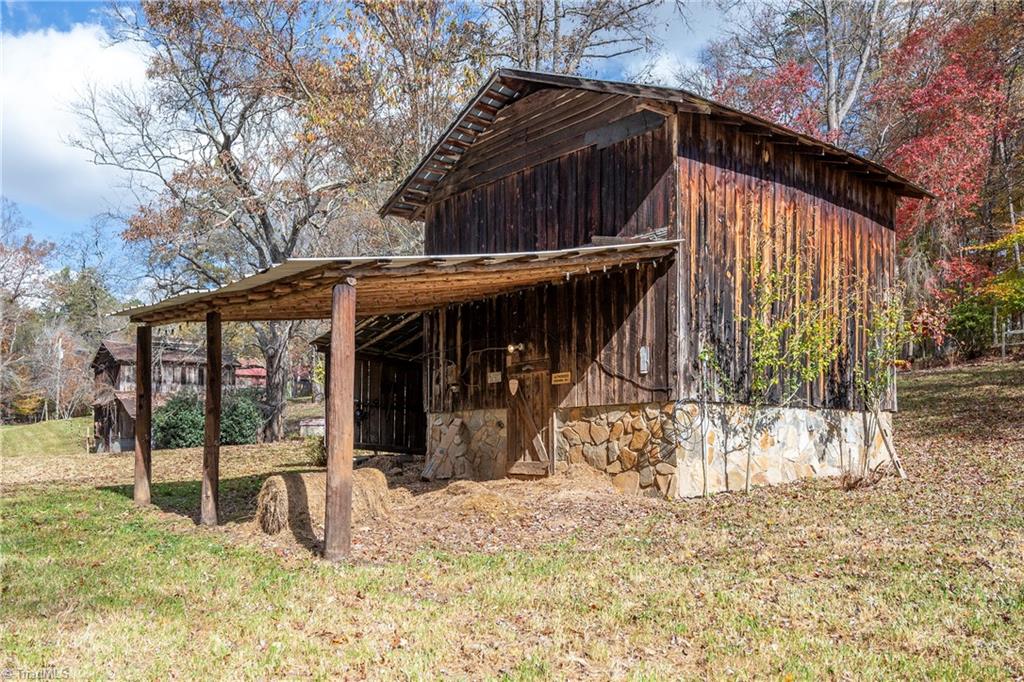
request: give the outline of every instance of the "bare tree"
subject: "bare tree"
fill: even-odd
[[[19,370],[25,359],[25,349],[33,344],[19,341],[23,324],[29,315],[29,304],[36,304],[43,287],[47,264],[55,248],[51,242],[35,240],[30,234],[24,234],[30,226],[14,203],[5,198],[0,198],[0,395],[5,403],[16,395],[24,382],[25,376]]]
[[[840,140],[850,134],[878,64],[879,57],[920,14],[920,3],[885,0],[784,0],[774,3],[765,3],[754,0],[719,0],[719,6],[727,16],[725,37],[712,42],[705,52],[700,70],[679,74],[684,85],[733,102],[746,108],[754,108],[747,99],[758,98],[759,81],[755,80],[750,88],[729,88],[729,84],[798,67],[806,69],[813,86],[806,88],[806,95],[819,117],[821,133],[832,140]]]
[[[65,321],[57,319],[43,326],[36,342],[31,348],[26,359],[32,379],[32,392],[43,400],[44,414],[47,418],[66,419],[78,414],[89,405],[92,394],[92,375],[89,352],[83,345],[82,340]]]
[[[348,161],[347,148],[328,137],[309,115],[310,104],[325,96],[345,98],[359,89],[343,79],[323,77],[323,63],[343,54],[324,56],[322,37],[337,8],[319,4],[238,2],[226,4],[149,3],[115,8],[116,39],[133,43],[149,56],[149,78],[145,89],[90,90],[78,107],[82,132],[70,142],[92,153],[95,163],[124,169],[138,205],[125,216],[125,238],[146,248],[150,275],[164,294],[215,286],[311,250],[316,241],[331,230],[348,203],[350,189],[366,179]],[[271,439],[282,436],[288,342],[296,328],[293,322],[252,324],[266,363],[268,415],[264,436]],[[346,103],[356,112],[361,103],[353,95]]]
[[[650,50],[657,46],[655,10],[662,4],[662,0],[595,0],[587,2],[576,0],[492,0],[486,4],[494,30],[492,56],[522,68],[575,74],[599,61]]]
[[[87,347],[93,347],[102,339],[112,334],[124,331],[129,326],[126,319],[111,314],[124,306],[121,299],[132,293],[142,273],[131,258],[125,258],[121,250],[111,248],[117,237],[104,228],[104,222],[97,218],[87,230],[73,234],[61,243],[58,249],[59,258],[66,265],[49,277],[46,283],[46,300],[41,308],[48,318],[64,318]]]
[[[351,232],[356,243],[348,246],[380,253],[410,253],[422,250],[421,225],[391,218],[380,221],[375,212],[399,182],[434,143],[485,76],[491,64],[486,47],[488,39],[486,16],[479,6],[457,0],[427,0],[396,2],[388,0],[359,0],[338,20],[333,40],[341,50],[356,41],[359,45],[344,64],[348,72],[356,74],[359,84],[360,120],[354,121],[349,112],[353,106],[343,98],[315,97],[311,110],[313,119],[332,122],[325,127],[329,137],[348,148],[358,139],[358,163],[370,180],[355,189],[345,215],[338,220],[346,229],[335,231],[335,237]],[[320,242],[338,254],[338,244],[330,239]],[[338,76],[326,76],[326,82]]]

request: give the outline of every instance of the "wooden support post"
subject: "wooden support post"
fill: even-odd
[[[206,361],[207,367],[205,385],[205,422],[200,524],[211,526],[218,524],[218,499],[221,407],[222,387],[222,349],[221,314],[215,310],[206,314]]]
[[[138,326],[136,336],[136,408],[135,441],[134,500],[138,505],[148,505],[151,500],[151,416],[152,394],[152,377],[151,326]]]
[[[324,391],[325,426],[324,435],[324,446],[328,443],[330,427],[330,397],[331,393],[330,389],[331,381],[331,356],[329,346],[324,358],[325,366]]]
[[[330,377],[326,410],[327,418],[327,456],[324,558],[330,561],[337,561],[348,556],[351,545],[351,519],[352,473],[354,434],[354,410],[353,406],[355,361],[355,316],[356,298],[355,279],[347,278],[333,287],[331,340],[329,361]]]

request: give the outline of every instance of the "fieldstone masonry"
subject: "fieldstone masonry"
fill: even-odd
[[[615,487],[626,494],[642,494],[670,498],[700,496],[706,488],[708,493],[742,490],[745,482],[750,409],[743,405],[709,405],[705,419],[700,419],[700,407],[695,402],[608,407],[580,408],[561,411],[555,457],[572,462],[585,462],[612,475]],[[864,428],[871,423],[862,412],[792,408],[771,408],[759,411],[751,469],[751,485],[776,484],[814,476],[834,476],[848,470],[858,471],[866,454],[869,466],[875,466],[886,457],[880,431]],[[883,413],[883,421],[887,430],[891,428],[891,416]]]
[[[709,405],[704,420],[696,402],[573,408],[556,413],[555,465],[584,462],[611,475],[614,486],[624,494],[662,497],[673,499],[702,495],[706,487],[708,493],[742,490],[745,484],[749,407],[742,405]],[[844,471],[860,471],[865,455],[870,468],[887,458],[880,431],[866,428],[872,422],[863,412],[793,408],[768,408],[759,413],[751,471],[751,485],[771,485],[809,477],[841,475]],[[486,480],[504,477],[507,466],[507,411],[495,409],[429,414],[428,452],[434,451],[456,418],[463,420],[452,443],[453,477]],[[885,428],[891,432],[891,414],[882,414]]]
[[[575,408],[558,415],[559,426],[555,443],[556,459],[564,459],[571,463],[585,462],[612,475],[614,487],[627,494],[644,494],[674,498],[678,490],[677,464],[680,453],[677,444],[677,430],[674,425],[673,404],[662,406],[656,405],[584,408]]]
[[[428,415],[429,431],[427,441],[428,453],[435,451],[445,434],[456,418],[463,420],[448,452],[453,458],[453,478],[487,480],[505,477],[506,468],[507,434],[506,427],[506,409],[489,410],[470,410],[452,413],[433,413]]]

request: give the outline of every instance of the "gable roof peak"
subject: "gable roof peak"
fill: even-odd
[[[572,89],[634,97],[670,103],[678,110],[689,111],[748,126],[787,143],[812,149],[827,160],[835,160],[851,164],[870,181],[889,186],[900,195],[919,198],[932,196],[929,192],[881,165],[852,152],[754,115],[714,101],[683,89],[512,68],[501,68],[494,71],[460,112],[411,173],[401,182],[379,211],[381,216],[394,215],[411,219],[420,219],[433,191],[445,178],[480,135],[489,130],[501,110],[532,93],[549,88]]]

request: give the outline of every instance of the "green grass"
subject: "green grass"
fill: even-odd
[[[176,515],[134,508],[127,487],[24,487],[0,500],[1,668],[32,669],[53,666],[86,677],[111,676],[142,679],[223,675],[237,677],[545,679],[552,678],[935,678],[1012,679],[1024,676],[1024,475],[1024,443],[1019,422],[1024,390],[1024,367],[1018,365],[921,374],[902,379],[897,439],[913,479],[847,492],[830,480],[669,505],[655,517],[629,524],[595,544],[571,536],[528,552],[510,547],[491,553],[445,551],[443,538],[396,562],[333,566],[304,554],[280,556],[225,530],[202,530]],[[159,507],[194,504],[199,491],[192,482],[155,483],[153,500]],[[239,495],[255,488],[240,481]]]
[[[91,420],[88,416],[63,420],[54,420],[22,425],[0,425],[0,454],[6,457],[17,457],[42,453],[57,454],[67,454],[85,451],[85,437],[91,425]]]

